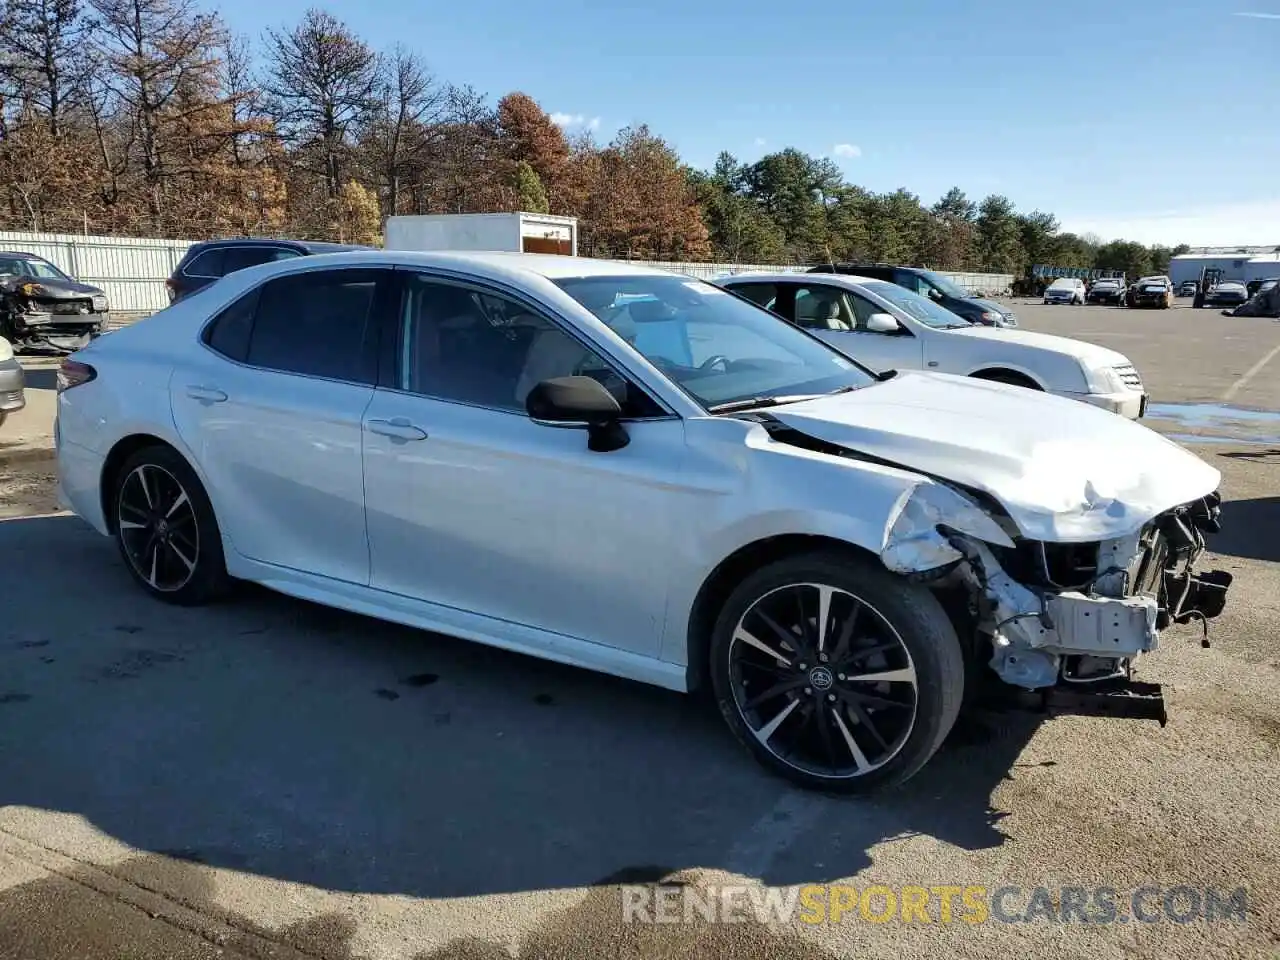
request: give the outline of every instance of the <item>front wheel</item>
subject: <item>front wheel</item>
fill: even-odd
[[[867,793],[901,783],[919,771],[936,751],[954,724],[964,692],[964,662],[957,634],[936,598],[925,588],[896,577],[859,555],[820,552],[780,560],[754,572],[732,593],[717,619],[711,645],[711,677],[720,711],[735,734],[767,769],[803,787],[842,793]]]
[[[115,534],[119,548],[134,579],[153,597],[178,605],[190,606],[205,603],[224,593],[229,584],[218,525],[210,501],[197,475],[177,452],[168,447],[158,446],[141,449],[129,458],[118,473],[113,497]]]

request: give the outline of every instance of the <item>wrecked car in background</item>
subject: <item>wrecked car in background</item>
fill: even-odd
[[[962,703],[992,688],[1036,707],[1165,719],[1158,685],[1136,681],[1131,669],[1168,625],[1220,614],[1231,576],[1196,570],[1206,534],[1219,526],[1218,470],[1150,429],[1091,405],[1011,385],[943,374],[870,370],[803,329],[716,285],[648,268],[586,258],[520,254],[373,252],[303,257],[245,269],[66,358],[59,374],[57,448],[61,496],[100,534],[115,538],[122,561],[141,590],[174,604],[209,603],[240,578],[313,601],[683,692],[709,687],[729,727],[764,766],[808,788],[861,793],[902,781],[921,770],[951,730]]]
[[[110,314],[108,298],[102,289],[75,280],[48,261],[29,253],[17,252],[0,252],[0,336],[8,339],[16,351],[33,348],[70,352],[80,348],[108,329]]]

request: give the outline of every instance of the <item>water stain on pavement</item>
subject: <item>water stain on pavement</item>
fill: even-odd
[[[1148,408],[1144,421],[1159,421],[1176,424],[1182,429],[1178,432],[1165,434],[1180,443],[1242,443],[1248,445],[1268,445],[1280,443],[1280,411],[1236,406],[1218,403],[1153,403]]]
[[[429,673],[420,673],[407,677],[402,681],[404,685],[417,688],[423,687],[435,684],[440,679],[438,674]]]

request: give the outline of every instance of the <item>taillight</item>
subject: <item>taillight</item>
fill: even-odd
[[[95,379],[97,374],[95,368],[90,365],[67,358],[62,361],[56,377],[56,389],[59,394]]]

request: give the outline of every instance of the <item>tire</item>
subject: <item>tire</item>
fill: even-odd
[[[937,750],[953,726],[964,695],[965,665],[957,633],[938,601],[926,588],[895,576],[868,559],[840,551],[821,551],[779,560],[752,573],[729,596],[716,620],[710,648],[712,686],[719,710],[735,735],[765,768],[801,787],[841,794],[868,794],[900,784],[918,772]],[[818,655],[817,619],[824,593],[829,597],[824,653]],[[852,672],[884,679],[855,681]],[[844,628],[853,609],[858,611],[847,635]]]
[[[972,374],[974,378],[1003,384],[1012,385],[1043,392],[1043,388],[1029,378],[1013,372],[994,371],[990,372],[980,372]]]
[[[115,478],[110,502],[116,542],[130,574],[152,597],[179,606],[195,606],[213,601],[226,593],[232,581],[226,570],[220,532],[211,503],[197,475],[178,452],[164,445],[142,448],[127,459]]]

